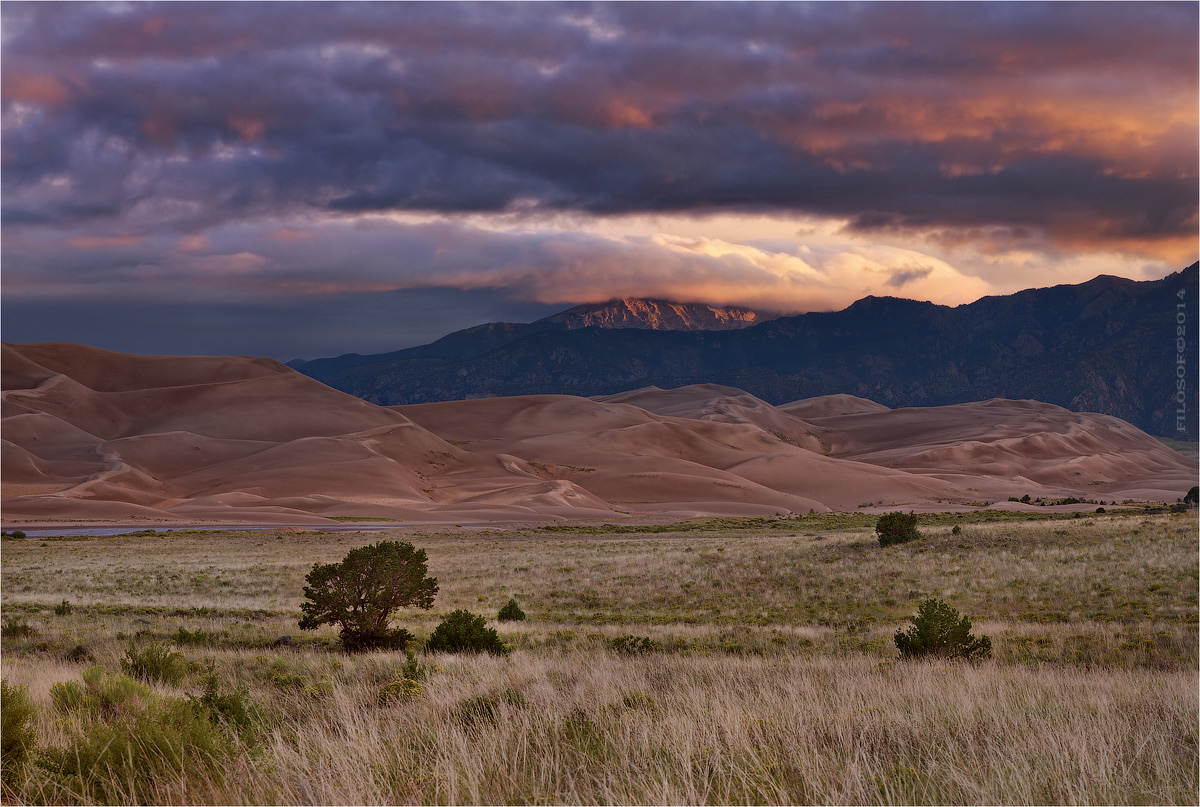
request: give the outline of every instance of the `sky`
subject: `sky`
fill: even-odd
[[[1195,261],[1198,253],[1198,3],[263,3],[6,3],[0,4],[0,98],[3,114],[0,213],[0,328],[6,341],[74,341],[131,353],[269,355],[282,360],[395,350],[486,321],[529,321],[578,304],[631,296],[740,305],[781,313],[836,310],[873,293],[958,305],[983,297],[1112,274],[1139,280],[1161,278]]]

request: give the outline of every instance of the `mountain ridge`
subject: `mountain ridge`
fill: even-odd
[[[739,388],[772,403],[845,392],[893,407],[944,405],[996,398],[1026,398],[1121,417],[1154,434],[1196,441],[1197,383],[1194,344],[1185,339],[1183,352],[1176,351],[1176,302],[1195,312],[1197,295],[1197,264],[1159,280],[1139,282],[1103,275],[1081,284],[1067,284],[984,298],[954,308],[896,297],[866,297],[842,310],[782,317],[732,331],[672,331],[589,328],[502,334],[516,338],[485,344],[471,328],[452,336],[459,340],[456,356],[434,344],[340,364],[335,360],[319,360],[299,367],[300,371],[366,400],[387,405],[527,394],[603,395],[651,385],[665,388],[711,382]],[[1183,402],[1176,402],[1177,381],[1183,381]],[[1185,367],[1184,376],[1176,378],[1176,366]]]
[[[349,353],[335,357],[289,361],[286,365],[317,378],[348,368],[387,360],[424,357],[473,358],[493,351],[522,337],[541,331],[575,330],[590,327],[648,330],[729,330],[752,326],[779,316],[737,306],[718,306],[705,303],[669,301],[662,298],[613,298],[605,303],[582,304],[529,323],[490,322],[453,332],[430,343],[380,354]]]

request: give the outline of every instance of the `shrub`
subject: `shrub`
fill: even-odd
[[[204,691],[198,696],[190,696],[189,699],[197,713],[207,717],[214,724],[225,727],[237,735],[246,743],[253,744],[257,738],[255,727],[258,717],[258,707],[248,698],[248,690],[244,688],[231,691],[221,691],[218,678],[211,666],[204,680]]]
[[[659,645],[649,638],[630,635],[625,635],[611,640],[610,645],[617,652],[624,654],[631,655],[655,651],[659,649]]]
[[[526,619],[526,615],[514,599],[510,599],[508,603],[498,612],[498,621],[522,621]]]
[[[22,530],[16,530],[11,533],[11,537],[18,539],[25,539],[28,535]]]
[[[426,645],[427,650],[433,652],[465,652],[474,653],[487,652],[497,654],[503,654],[507,652],[495,629],[486,627],[485,617],[475,615],[466,610],[460,609],[451,613],[432,633]]]
[[[53,684],[50,689],[51,700],[56,710],[64,714],[78,713],[94,718],[113,720],[139,712],[151,696],[150,688],[124,675],[105,676],[102,667],[93,666],[82,673],[82,685],[77,681],[64,681]]]
[[[894,636],[895,643],[903,658],[916,658],[928,656],[975,661],[991,657],[991,642],[987,636],[976,638],[970,634],[971,626],[969,618],[961,615],[950,605],[935,598],[930,598],[919,605],[917,614],[911,618],[912,625],[907,632],[899,631]]]
[[[956,524],[952,529],[951,533],[956,536],[961,534],[963,530],[962,529],[961,525]]]
[[[385,685],[379,690],[378,700],[381,705],[400,700],[406,700],[420,696],[423,692],[423,687],[419,682],[410,678],[402,678]]]
[[[299,623],[300,629],[309,630],[324,624],[339,624],[343,649],[353,651],[381,648],[404,648],[413,638],[408,631],[388,628],[391,613],[400,607],[413,606],[430,609],[438,590],[437,579],[426,577],[426,553],[405,542],[383,541],[378,543],[350,551],[340,563],[313,566],[306,578],[305,597],[309,601],[301,604],[302,617]]]
[[[63,654],[63,658],[67,661],[81,664],[86,663],[91,664],[95,662],[95,657],[89,648],[82,644],[77,644]]]
[[[20,638],[29,637],[37,635],[38,631],[26,622],[17,617],[6,618],[0,626],[0,637],[7,638]]]
[[[151,644],[140,650],[131,641],[121,662],[122,671],[129,676],[147,682],[157,681],[175,686],[181,683],[187,671],[187,662],[183,655],[164,644]]]
[[[56,615],[63,616],[72,614],[72,607],[68,600],[63,599],[60,604],[54,606],[53,611]]]
[[[220,638],[219,634],[198,629],[194,631],[190,631],[181,626],[177,631],[169,637],[175,644],[186,645],[212,646],[217,644]]]
[[[883,515],[878,519],[875,529],[881,546],[907,542],[921,538],[923,534],[917,529],[918,517],[913,513],[892,512]]]
[[[54,783],[62,790],[57,796],[48,793],[50,802],[71,800],[95,803],[163,803],[168,794],[161,788],[176,789],[180,777],[196,776],[201,782],[221,778],[225,760],[237,750],[233,738],[188,701],[176,698],[155,699],[144,686],[141,698],[127,701],[125,710],[87,710],[88,694],[81,705],[69,708],[84,708],[85,721],[75,727],[68,725],[69,743],[66,748],[51,748],[43,751],[45,767],[55,775]],[[121,676],[125,680],[112,687],[109,680],[95,680],[87,686],[107,691],[130,691],[129,685],[141,686]]]
[[[25,685],[10,686],[7,680],[0,679],[0,781],[6,789],[11,786],[31,759],[35,750],[35,738],[32,721],[36,712]]]
[[[1200,504],[1200,486],[1192,486],[1183,498],[1183,503],[1188,504]]]

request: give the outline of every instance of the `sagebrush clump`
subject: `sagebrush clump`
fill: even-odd
[[[898,631],[893,638],[902,658],[917,658],[929,656],[976,661],[989,658],[992,652],[990,639],[986,635],[978,638],[971,635],[971,623],[968,617],[962,615],[954,608],[936,598],[930,598],[919,605],[917,614],[911,618],[912,624],[908,631]]]
[[[885,546],[913,541],[922,538],[922,533],[917,529],[918,517],[913,513],[892,512],[883,515],[878,519],[875,529],[881,546]]]
[[[126,650],[121,662],[122,671],[129,676],[147,682],[160,682],[175,686],[181,683],[187,671],[187,663],[183,654],[173,650],[170,646],[161,644],[151,644],[139,650],[132,641]]]

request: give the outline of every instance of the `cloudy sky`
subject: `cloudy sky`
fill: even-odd
[[[1197,258],[1197,3],[622,3],[363,3],[6,3],[0,6],[3,130],[2,331],[10,341],[68,340],[135,352],[269,355],[284,359],[397,349],[489,320],[528,321],[575,304],[629,296],[653,296],[794,312],[838,309],[867,294],[902,296],[953,305],[1034,286],[1081,282],[1101,273],[1151,280],[1179,270]]]

